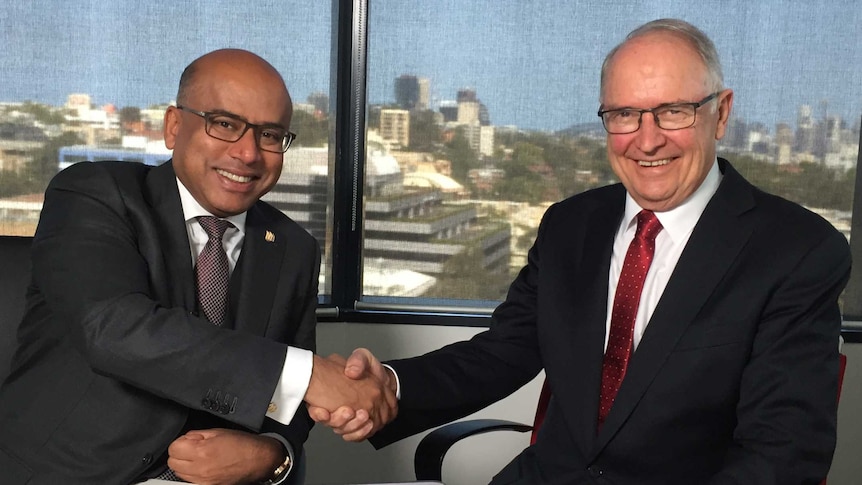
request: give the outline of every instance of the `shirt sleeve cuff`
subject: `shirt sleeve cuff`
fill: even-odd
[[[288,347],[281,376],[267,410],[266,416],[283,424],[289,424],[302,403],[310,381],[313,363],[313,355],[311,351],[295,347]]]
[[[381,364],[385,367],[390,370],[395,378],[396,384],[396,397],[399,401],[401,397],[400,380],[396,371],[390,366],[386,364]]]

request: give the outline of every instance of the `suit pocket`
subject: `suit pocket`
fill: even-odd
[[[32,476],[32,471],[11,454],[0,446],[0,470],[2,470],[2,483],[12,485],[23,485],[28,483]]]

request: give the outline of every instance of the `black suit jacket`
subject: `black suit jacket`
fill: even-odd
[[[287,427],[264,417],[282,369],[287,344],[314,350],[319,257],[319,245],[306,231],[268,204],[259,202],[249,210],[241,255],[231,279],[230,328],[218,328],[198,314],[189,242],[171,161],[155,168],[133,163],[79,163],[59,173],[48,187],[40,221],[32,246],[33,273],[27,296],[27,310],[17,334],[18,341],[11,372],[0,392],[0,466],[5,484],[127,484],[151,466],[183,428],[191,413],[209,416],[206,422],[257,432],[278,432],[300,451],[312,424],[303,407]]]
[[[599,434],[596,430],[607,307],[608,275],[614,235],[624,211],[625,190],[620,184],[583,193],[552,206],[544,216],[526,265],[495,312],[489,330],[464,343],[457,343],[421,357],[392,362],[402,384],[399,417],[372,440],[378,446],[473,412],[515,391],[544,368],[553,396],[537,441],[496,476],[493,483],[537,484],[542,483],[635,485],[747,484],[768,485],[815,484],[827,474],[835,443],[840,312],[836,301],[848,277],[851,262],[847,240],[826,221],[795,204],[761,192],[745,181],[725,160],[719,160],[723,181],[696,225],[632,359],[613,408]]]

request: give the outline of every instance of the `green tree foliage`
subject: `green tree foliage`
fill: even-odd
[[[498,186],[497,194],[498,198],[520,202],[538,203],[544,199],[549,185],[544,182],[546,178],[551,182],[550,177],[542,176],[548,166],[545,162],[543,149],[535,144],[521,141],[515,144],[510,158],[502,162],[500,166],[505,172],[505,176]]]
[[[434,111],[428,110],[411,112],[410,119],[410,150],[415,151],[433,152],[437,150],[441,144],[441,128],[436,122],[436,115]]]
[[[504,160],[498,164],[507,171],[505,179],[499,186],[499,196],[506,199],[512,193],[512,199],[534,203],[558,200],[586,190],[616,182],[617,180],[607,161],[604,145],[601,141],[585,137],[574,138],[539,132],[503,133],[497,141],[511,150],[511,164]],[[523,167],[529,167],[530,175],[523,173]],[[536,188],[537,182],[542,187]]]
[[[318,118],[313,115],[303,111],[295,110],[291,122],[291,130],[297,134],[295,142],[296,146],[315,147],[325,146],[329,140],[329,120],[325,117]]]
[[[119,118],[121,123],[133,123],[141,121],[141,111],[139,107],[131,106],[127,106],[120,109],[119,114]]]
[[[500,301],[504,298],[512,277],[508,272],[492,272],[483,267],[481,249],[477,248],[470,248],[451,258],[444,264],[444,271],[437,276],[436,284],[421,296],[435,298],[481,300]]]
[[[28,181],[31,192],[42,192],[46,188],[49,181],[59,170],[59,149],[62,147],[75,145],[83,143],[83,141],[78,134],[71,132],[65,132],[58,137],[50,139],[43,147],[35,151],[32,158],[25,171],[25,176]]]
[[[852,208],[856,169],[847,171],[831,169],[820,164],[804,163],[797,165],[777,165],[764,162],[745,155],[734,155],[727,157],[736,169],[753,184],[764,191],[777,195],[809,207],[844,210],[849,212]]]
[[[62,125],[65,121],[62,109],[57,109],[50,106],[38,103],[34,103],[30,101],[26,101],[16,108],[19,111],[26,113],[32,114],[36,120],[45,125]]]
[[[462,129],[457,128],[451,141],[445,145],[444,154],[443,158],[450,160],[452,173],[452,178],[466,185],[469,170],[479,167],[478,157],[471,147]]]

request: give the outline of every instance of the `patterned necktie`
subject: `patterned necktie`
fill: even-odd
[[[642,210],[637,216],[638,220],[636,234],[627,251],[616,290],[613,304],[608,345],[603,359],[598,426],[602,426],[612,406],[624,376],[632,350],[634,325],[645,278],[653,258],[655,247],[655,238],[662,228],[661,224],[652,211]]]
[[[229,266],[228,259],[222,244],[222,238],[225,232],[232,224],[225,220],[210,216],[202,216],[196,218],[206,232],[209,238],[198,258],[196,267],[197,296],[201,308],[210,322],[218,326],[223,325],[225,321],[228,296],[229,278]]]

